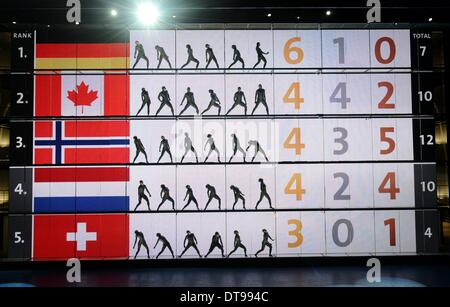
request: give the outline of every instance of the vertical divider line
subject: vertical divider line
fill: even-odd
[[[226,112],[226,98],[227,100],[226,93],[227,93],[226,88],[226,75],[225,70],[226,64],[226,26],[227,25],[223,24],[223,58],[224,72],[223,76],[224,92],[224,101],[223,112]],[[224,122],[224,157],[225,163],[227,158],[226,152],[227,153],[226,131],[227,125],[227,120],[225,117]],[[224,191],[225,207],[226,209],[228,205],[227,196],[227,165],[224,165],[225,170],[224,175],[225,173],[225,186]],[[225,242],[227,246],[228,238],[228,213],[225,213]]]
[[[274,184],[274,189],[275,193],[274,198],[275,203],[274,204],[275,209],[274,216],[274,229],[275,235],[274,233],[275,239],[275,254],[278,255],[278,251],[277,228],[277,209],[279,205],[277,195],[277,163],[272,164],[273,168]],[[272,96],[274,101],[274,64],[275,59],[274,54],[275,50],[274,43],[274,36],[273,23],[270,24],[270,29],[272,40]],[[272,123],[270,126],[272,130],[271,136],[273,143],[273,147],[277,152],[278,148],[276,145],[276,141],[279,136],[275,137],[276,128],[275,123],[276,125],[276,119],[274,115],[270,120]],[[272,158],[273,159],[277,158],[275,152]],[[273,103],[273,109],[274,107],[274,102]]]
[[[177,47],[177,37],[178,23],[176,23],[175,26],[175,43],[174,41],[175,47],[175,91],[175,108],[176,110],[178,105],[177,100],[178,96],[177,89],[178,74],[177,65],[177,53],[176,55]],[[179,165],[175,164],[175,190],[176,208],[177,210],[179,205],[178,198],[178,166]],[[175,252],[177,256],[178,254],[178,210],[175,213]],[[178,157],[177,154],[177,137],[178,119],[176,116],[175,121],[175,162]]]

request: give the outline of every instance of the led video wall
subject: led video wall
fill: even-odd
[[[51,31],[35,32],[13,39],[17,52],[13,57],[15,99],[11,111],[12,165],[10,171],[9,258],[30,260],[105,259],[221,258],[395,255],[436,253],[439,245],[439,218],[436,206],[436,169],[434,161],[433,89],[414,69],[427,66],[431,56],[431,37],[405,29],[353,30],[223,30],[132,30],[123,35],[106,38],[86,30],[70,38]]]

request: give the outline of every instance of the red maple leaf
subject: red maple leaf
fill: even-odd
[[[97,91],[89,90],[89,85],[86,85],[82,80],[81,84],[76,86],[76,90],[68,91],[68,95],[67,98],[73,102],[75,106],[81,106],[82,108],[82,114],[84,106],[91,106],[91,105],[98,97],[97,93],[99,92]]]

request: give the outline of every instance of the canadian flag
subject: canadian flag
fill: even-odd
[[[99,75],[90,75],[82,76],[71,75],[67,76],[63,76],[62,81],[61,113],[64,116],[100,116],[104,115],[104,91],[103,76]]]
[[[101,74],[89,74],[78,74],[36,75],[35,112],[35,116],[125,116],[129,115],[129,79],[127,75]]]

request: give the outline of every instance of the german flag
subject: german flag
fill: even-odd
[[[104,33],[102,29],[102,35],[94,29],[89,31],[76,31],[69,34],[57,32],[38,32],[36,36],[35,69],[64,70],[78,70],[95,69],[99,70],[118,69],[127,69],[129,66],[129,47],[128,38],[123,35],[112,35],[112,33]]]

